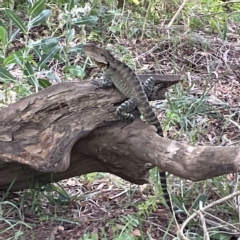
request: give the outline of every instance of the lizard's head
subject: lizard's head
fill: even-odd
[[[108,54],[105,49],[100,48],[98,47],[94,44],[87,44],[82,47],[82,51],[88,56],[93,59],[96,64],[99,68],[103,69],[107,67],[109,63],[107,58]]]

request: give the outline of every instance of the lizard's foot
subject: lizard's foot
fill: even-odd
[[[134,115],[129,113],[127,113],[119,112],[117,108],[116,113],[117,111],[117,116],[116,121],[123,121],[126,123],[120,128],[123,128],[127,126],[128,125],[133,122],[134,118]]]
[[[95,79],[90,82],[93,84],[98,86],[102,85],[100,84],[101,80],[102,79]]]
[[[116,111],[117,116],[117,120],[119,120],[129,123],[133,122],[134,119],[134,115],[130,113],[122,112],[120,108],[117,108]]]
[[[98,86],[98,88],[109,88],[113,86],[113,84],[111,80],[112,79],[106,78],[104,79],[98,79],[92,80],[92,82],[93,84]]]
[[[137,104],[136,100],[134,99],[128,99],[128,100],[122,103],[116,110],[116,114],[118,118],[118,120],[124,121],[130,123],[134,120],[134,115],[129,112],[133,111],[136,108]]]
[[[129,125],[129,124],[133,122],[133,120],[128,121],[130,120],[126,120],[125,123],[121,128],[122,129]]]

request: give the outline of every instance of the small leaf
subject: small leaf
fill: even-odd
[[[7,16],[11,19],[24,34],[27,34],[27,32],[26,28],[23,23],[21,19],[12,11],[9,9],[5,9],[5,12]]]
[[[31,44],[33,45],[28,47],[34,50],[38,50],[42,49],[45,53],[49,51],[54,47],[59,44],[59,38],[55,37],[51,37],[43,39],[33,42],[35,43]]]
[[[203,204],[204,207],[206,202],[207,196],[205,195],[200,195],[195,201],[192,207],[193,209],[198,210],[199,208],[199,206],[200,200]]]
[[[32,59],[32,57],[29,53],[27,56],[23,56],[23,51],[21,50],[17,50],[19,51],[12,52],[8,57],[4,59],[4,64],[5,66],[13,63],[17,63],[15,58],[14,55],[16,55],[20,61],[21,62],[25,61],[23,60],[31,61]],[[19,62],[18,63],[19,65]]]
[[[233,237],[229,235],[224,233],[220,233],[216,231],[213,231],[210,235],[211,239],[226,240],[231,240],[232,238]]]
[[[48,71],[47,76],[51,81],[61,82],[61,80],[55,75],[51,72],[49,72]]]
[[[41,71],[43,67],[48,61],[49,61],[53,59],[53,58],[60,49],[60,48],[59,46],[55,46],[49,53],[44,55],[38,65],[38,67]]]
[[[33,69],[30,63],[28,62],[26,62],[24,71],[23,71],[25,76],[27,77],[29,84],[30,84],[36,87],[37,89],[38,85],[38,81],[37,81],[35,76],[34,75]]]
[[[40,24],[46,21],[49,16],[50,16],[51,12],[51,10],[47,9],[45,10],[44,10],[37,16],[30,21],[28,25],[28,29],[32,29],[31,28]]]
[[[7,27],[4,22],[0,19],[0,26],[5,27],[3,28],[7,29]]]
[[[44,88],[46,88],[52,85],[51,84],[49,81],[50,80],[45,79],[38,79],[39,85],[43,87]]]
[[[68,44],[72,41],[75,35],[75,29],[73,28],[69,31],[68,31],[67,35],[66,38],[67,36],[66,43]]]
[[[16,80],[8,71],[0,66],[0,81],[5,82],[15,82]]]
[[[10,43],[15,40],[15,39],[17,35],[20,31],[20,29],[17,29],[12,35],[10,38],[9,43]]]
[[[40,59],[41,61],[42,55],[38,48],[33,47],[32,50],[33,50],[35,54],[39,61]]]
[[[67,6],[67,10],[70,11],[71,11],[74,6],[76,3],[76,1],[74,0],[69,0],[69,2]]]
[[[16,63],[21,67],[23,66],[21,65],[23,65],[21,60],[14,52],[13,56]],[[23,61],[23,58],[22,59]]]
[[[46,0],[40,0],[36,2],[35,2],[33,6],[32,6],[28,12],[28,15],[31,16],[35,16],[43,10]]]
[[[84,25],[93,23],[97,21],[98,19],[98,17],[94,16],[89,16],[87,17],[83,17],[79,18],[74,21],[73,20],[73,24],[78,25]]]
[[[57,45],[59,44],[59,38],[55,37],[51,37],[44,39],[41,41],[41,45],[40,46],[44,52],[47,52],[53,48]]]
[[[80,77],[80,78],[84,77],[85,73],[84,68],[83,68],[79,66],[70,66],[68,67],[67,68],[66,66],[65,71],[69,72],[71,76],[76,77]]]
[[[7,46],[8,38],[6,29],[4,27],[0,26],[0,39],[2,43],[3,48],[5,48]]]

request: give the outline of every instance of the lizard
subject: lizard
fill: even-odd
[[[162,129],[159,121],[151,107],[147,98],[154,99],[159,86],[154,87],[155,83],[154,78],[149,78],[143,86],[138,77],[132,69],[125,64],[113,57],[113,56],[108,50],[99,47],[94,44],[87,44],[82,46],[82,50],[84,54],[94,60],[96,64],[99,68],[103,70],[104,74],[104,79],[99,81],[95,81],[95,84],[102,88],[108,88],[114,85],[128,100],[122,103],[116,110],[117,120],[129,121],[129,122],[133,121],[134,117],[131,113],[136,107],[149,125],[154,125],[157,129],[157,133],[162,137]],[[167,189],[166,172],[159,170],[160,180],[164,197],[169,209],[173,212],[171,204],[170,196]]]

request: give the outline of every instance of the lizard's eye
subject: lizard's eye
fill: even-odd
[[[102,53],[101,52],[101,56],[104,57],[104,54]]]

